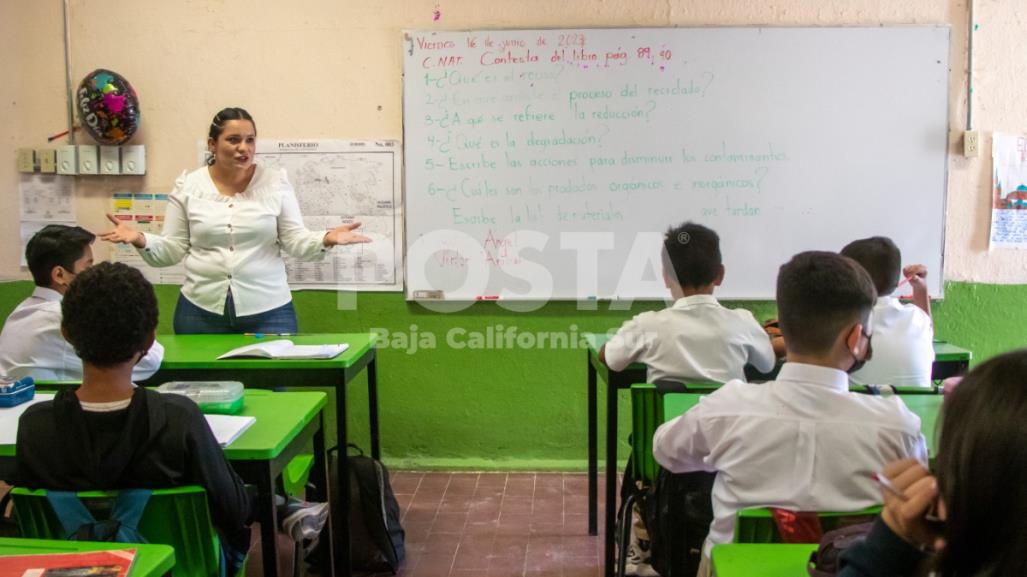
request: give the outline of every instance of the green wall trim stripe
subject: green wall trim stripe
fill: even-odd
[[[598,303],[598,310],[579,310],[574,302],[551,302],[531,312],[511,312],[494,303],[477,303],[462,311],[442,314],[405,301],[401,294],[303,291],[294,294],[302,332],[361,332],[376,330],[387,335],[379,352],[379,393],[383,452],[392,466],[486,470],[582,470],[587,450],[585,351],[574,341],[583,332],[600,332],[615,328],[636,313],[664,306],[660,302],[639,303],[626,310],[610,310],[610,303]],[[933,304],[937,337],[973,350],[975,363],[999,353],[1027,345],[1027,286],[948,282],[944,300]],[[367,448],[366,380],[359,378],[348,390],[350,432],[357,443]],[[0,283],[0,314],[5,316],[33,290],[30,281]],[[159,333],[170,332],[178,286],[161,286],[157,288],[161,310]],[[772,302],[726,302],[726,306],[750,308],[759,320],[775,315]],[[619,437],[625,440],[629,426],[627,393],[621,393]],[[622,440],[619,456],[626,457],[627,446]]]

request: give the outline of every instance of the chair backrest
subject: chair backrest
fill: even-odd
[[[655,480],[659,470],[659,466],[653,457],[653,436],[657,428],[666,421],[664,405],[664,395],[674,395],[676,399],[681,399],[686,407],[694,406],[703,394],[713,391],[721,385],[714,383],[681,384],[681,391],[702,391],[696,392],[664,393],[659,389],[666,388],[659,385],[642,383],[631,385],[632,431],[632,463],[634,478],[641,481],[646,485],[651,485]]]
[[[218,577],[220,573],[221,552],[220,543],[211,521],[205,491],[198,485],[153,490],[139,524],[139,532],[151,543],[170,545],[175,549],[174,577]],[[65,534],[46,496],[46,491],[15,488],[11,491],[15,515],[22,537],[42,539],[65,539]],[[86,506],[110,503],[118,492],[87,491],[76,493]],[[102,513],[93,512],[100,519]]]
[[[747,508],[737,512],[734,539],[734,543],[779,543],[781,539],[769,508]],[[844,512],[832,511],[816,512],[824,532],[841,527],[871,520],[880,513],[882,507],[878,505],[861,510]]]

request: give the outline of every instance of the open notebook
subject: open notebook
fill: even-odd
[[[204,414],[205,418],[219,444],[224,448],[233,442],[244,432],[255,423],[256,418],[252,416],[240,416],[216,414]]]
[[[333,358],[347,349],[349,344],[296,345],[290,340],[284,339],[261,342],[233,349],[221,355],[216,359],[243,358],[253,357],[260,358],[283,359],[328,359]]]

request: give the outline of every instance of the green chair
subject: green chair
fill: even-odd
[[[198,486],[184,486],[153,490],[138,528],[150,543],[169,545],[175,549],[175,577],[218,577],[220,573],[221,555],[220,541],[213,526],[204,489]],[[46,491],[15,488],[11,491],[14,507],[14,514],[22,536],[37,539],[54,539],[61,540],[65,538],[61,525],[46,496]],[[84,491],[76,494],[87,506],[108,503],[118,492],[98,491]],[[103,513],[92,511],[98,519]],[[238,574],[244,574],[244,563]]]
[[[747,508],[737,512],[734,539],[734,543],[777,543],[782,542],[769,508]],[[816,512],[824,532],[859,522],[871,520],[880,513],[882,507],[879,505],[852,512]]]
[[[629,496],[624,499],[618,512],[619,537],[621,554],[617,563],[617,575],[624,575],[631,523],[630,518],[633,505],[645,488],[652,486],[657,477],[660,467],[653,457],[653,437],[657,428],[665,422],[664,394],[672,394],[687,400],[688,407],[694,406],[704,394],[690,391],[703,391],[707,393],[719,387],[720,383],[693,383],[689,384],[669,383],[652,384],[642,383],[630,385],[632,423],[631,452],[629,463],[629,469],[634,479],[642,484],[642,490],[634,488]],[[667,393],[671,390],[683,392]]]

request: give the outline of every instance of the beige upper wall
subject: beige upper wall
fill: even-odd
[[[1027,253],[1009,250],[988,252],[990,136],[993,131],[1027,132],[1027,109],[1021,96],[1027,93],[1027,5],[1021,0],[977,0],[978,33],[975,40],[974,119],[984,141],[980,158],[966,160],[957,154],[958,136],[966,121],[967,3],[937,0],[780,0],[760,6],[748,0],[585,0],[496,2],[492,0],[297,0],[178,0],[71,0],[72,77],[75,84],[93,68],[104,67],[120,72],[135,86],[141,102],[142,126],[132,142],[146,144],[148,169],[145,177],[79,177],[77,184],[79,221],[92,230],[106,229],[102,215],[112,191],[168,191],[179,172],[196,165],[195,141],[204,137],[213,112],[225,106],[244,106],[254,114],[262,138],[402,138],[401,30],[410,29],[759,25],[800,26],[947,24],[952,26],[950,123],[953,133],[950,161],[945,254],[947,279],[1004,283],[1027,282]],[[13,151],[20,146],[37,146],[66,125],[61,0],[0,0],[0,78],[4,78],[0,115],[0,201],[5,219],[0,231],[0,278],[28,278],[18,267],[17,184]],[[910,227],[918,226],[917,215],[909,215]],[[442,13],[438,22],[432,20],[436,5]],[[106,247],[98,246],[98,256],[106,256]]]

